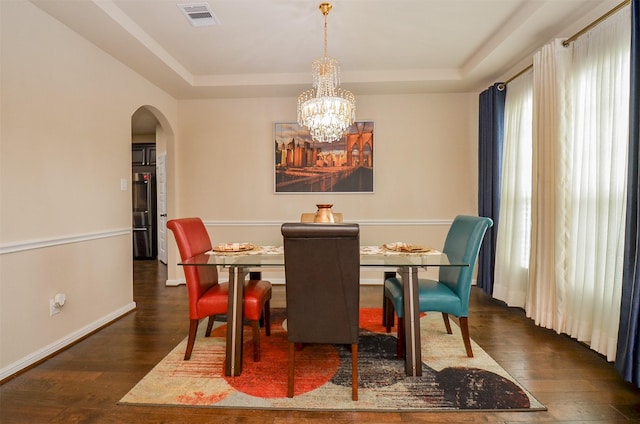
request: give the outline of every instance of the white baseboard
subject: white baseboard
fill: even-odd
[[[129,304],[74,332],[23,358],[1,369],[0,370],[0,381],[58,352],[78,340],[97,330],[107,324],[121,317],[136,308],[136,303],[133,302]]]

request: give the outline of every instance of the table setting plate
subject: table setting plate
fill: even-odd
[[[223,243],[213,247],[212,249],[214,252],[225,253],[233,253],[249,251],[253,250],[256,246],[251,243]]]
[[[435,249],[421,245],[411,244],[400,242],[396,242],[392,243],[387,243],[383,244],[383,248],[390,251],[406,253],[421,253],[434,251]]]

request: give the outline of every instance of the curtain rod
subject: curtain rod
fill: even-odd
[[[627,5],[631,3],[631,0],[625,0],[609,11],[579,31],[575,34],[562,42],[563,47],[567,47],[574,41],[582,35],[599,24],[618,11]],[[499,84],[498,87],[499,90],[504,90],[507,84],[531,69],[534,65],[530,65],[525,68],[504,82]]]
[[[525,73],[533,68],[533,65],[529,65],[516,74],[505,81],[504,83],[500,83],[498,86],[498,90],[503,90],[507,84],[514,80]]]
[[[630,4],[631,0],[626,0],[621,3],[600,17],[572,36],[562,42],[563,47],[567,47],[575,40],[585,33],[590,30],[627,5]]]

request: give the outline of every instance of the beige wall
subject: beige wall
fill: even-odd
[[[264,244],[280,244],[280,223],[298,220],[301,212],[314,212],[316,203],[333,203],[349,222],[360,222],[362,243],[371,244],[400,240],[441,245],[451,219],[458,213],[476,214],[477,160],[477,93],[361,96],[357,97],[358,119],[375,121],[375,194],[274,194],[273,177],[274,158],[273,123],[295,120],[296,98],[175,100],[26,1],[0,2],[1,35],[0,212],[0,379],[5,377],[135,307],[132,292],[130,169],[131,115],[143,104],[162,115],[158,141],[167,154],[168,218],[199,215],[208,225],[213,241],[251,241]],[[169,280],[180,281],[173,236],[169,235]],[[60,291],[68,296],[62,313],[49,317],[49,300]],[[121,191],[120,179],[128,179],[129,189]],[[276,272],[271,276],[276,283],[282,276]],[[366,275],[364,279],[377,280],[379,275]]]
[[[361,243],[376,244],[397,240],[441,246],[450,222],[456,214],[477,214],[477,93],[461,94],[387,95],[357,97],[358,119],[374,121],[374,194],[274,194],[274,122],[289,122],[296,119],[296,98],[237,99],[233,100],[189,100],[179,102],[179,141],[176,154],[176,216],[200,216],[208,226],[213,242],[248,241],[263,244],[281,244],[280,226],[283,221],[298,221],[301,212],[314,212],[316,203],[332,203],[335,211],[343,212],[345,221],[361,223]],[[281,273],[267,272],[271,281],[282,281]],[[181,273],[177,268],[178,281]]]
[[[154,105],[172,126],[177,127],[177,101],[28,2],[22,1],[0,1],[1,82],[0,109],[0,378],[5,377],[135,307],[132,288],[131,219],[131,116],[141,105]],[[57,293],[66,293],[67,301],[60,315],[49,316],[49,300]],[[122,178],[127,180],[127,190],[121,191]]]
[[[275,220],[298,219],[302,211],[315,211],[315,203],[331,203],[350,220],[402,220],[449,219],[459,212],[474,212],[476,207],[477,165],[477,94],[453,94],[361,96],[357,97],[358,119],[375,121],[374,146],[375,194],[274,194],[274,146],[273,123],[295,121],[296,98],[285,98],[181,101],[179,105],[180,141],[177,162],[179,177],[179,212],[201,216],[206,220]]]

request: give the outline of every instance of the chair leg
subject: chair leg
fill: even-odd
[[[388,317],[387,311],[388,307],[388,302],[385,293],[384,280],[383,282],[382,289],[383,291],[383,295],[382,300],[383,298],[382,307],[382,325],[386,327],[387,328],[387,332],[389,332]]]
[[[397,355],[400,359],[405,357],[405,340],[404,319],[402,318],[398,318],[397,333]]]
[[[352,400],[357,402],[358,398],[358,345],[359,344],[355,343],[351,345],[352,359]]]
[[[253,344],[253,358],[254,362],[259,362],[261,357],[260,336],[260,325],[259,321],[251,321],[252,332]]]
[[[215,315],[211,315],[210,317],[209,315],[207,327],[205,334],[205,337],[210,337],[210,336],[215,319]]]
[[[187,347],[185,353],[184,360],[189,360],[191,356],[195,341],[199,320],[195,319],[190,320],[190,325],[188,337]]]
[[[295,357],[295,343],[289,342],[288,355],[288,378],[287,397],[292,398],[294,394],[294,373],[295,363],[294,365]]]
[[[388,326],[388,320],[389,316],[387,311],[388,307],[386,300],[385,292],[386,292],[384,283],[387,279],[392,278],[396,276],[396,271],[385,271],[384,274],[382,287],[383,293],[382,300],[383,298],[382,309],[383,307],[382,314],[382,326]]]
[[[473,354],[471,346],[470,339],[468,324],[468,318],[466,317],[459,317],[459,321],[462,335],[466,351],[468,357],[473,357]]]
[[[452,332],[451,328],[448,314],[443,312],[442,314],[443,318],[447,333],[450,334],[452,334]]]
[[[263,310],[264,323],[266,334],[266,336],[270,336],[271,334],[270,328],[271,324],[270,315],[270,300],[266,300]]]
[[[386,307],[385,310],[385,314],[386,316],[384,322],[385,320],[386,333],[390,333],[392,327],[394,326],[395,312],[393,305],[390,299],[386,297],[385,298],[385,303]]]

